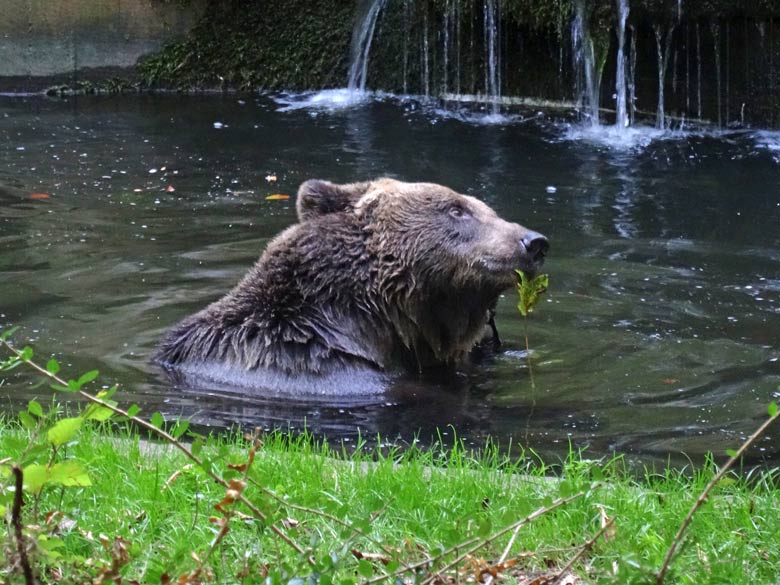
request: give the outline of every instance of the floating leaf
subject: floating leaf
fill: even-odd
[[[539,298],[547,289],[549,282],[549,276],[546,274],[539,274],[532,278],[526,275],[526,273],[520,270],[516,270],[519,280],[517,284],[517,290],[519,298],[517,308],[524,317],[531,313]]]
[[[49,199],[50,195],[46,193],[32,193],[29,195],[29,199],[36,200],[42,200]]]
[[[265,197],[266,200],[288,200],[290,199],[290,195],[284,194],[272,194]]]
[[[47,436],[48,439],[51,444],[56,447],[64,444],[70,441],[76,434],[80,428],[84,419],[80,417],[75,417],[71,418],[64,418],[60,420],[48,431]]]

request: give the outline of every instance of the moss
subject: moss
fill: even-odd
[[[341,85],[346,76],[348,51],[354,15],[354,3],[341,0],[324,0],[317,2],[306,0],[270,0],[259,2],[248,0],[232,0],[221,2],[211,2],[204,15],[186,40],[169,44],[161,51],[142,60],[137,68],[146,87],[173,87],[177,88],[212,87],[247,89],[256,87],[298,89]]]
[[[133,92],[138,91],[139,87],[138,83],[121,77],[113,77],[97,81],[81,80],[66,84],[55,85],[46,89],[45,94],[51,97],[60,97],[78,95],[100,95]]]

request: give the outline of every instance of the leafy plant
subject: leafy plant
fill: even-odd
[[[549,274],[538,274],[534,277],[530,277],[524,272],[520,270],[516,270],[518,277],[517,289],[518,295],[518,302],[517,307],[521,314],[525,317],[532,312],[540,297],[547,290],[549,283]]]
[[[528,314],[532,312],[541,295],[546,292],[549,284],[549,274],[538,274],[532,277],[520,270],[516,270],[518,277],[518,281],[516,285],[518,296],[518,300],[517,307],[524,319],[524,334],[526,353],[532,388],[535,388],[535,384],[530,356],[530,350],[528,338],[527,319]]]

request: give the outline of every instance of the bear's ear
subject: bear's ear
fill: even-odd
[[[346,184],[335,184],[328,181],[312,179],[303,183],[298,190],[296,208],[299,221],[303,222],[326,214],[346,211],[352,209],[354,205],[369,188],[371,183],[365,182]]]

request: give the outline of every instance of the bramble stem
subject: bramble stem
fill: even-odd
[[[656,581],[657,585],[662,585],[666,574],[684,534],[692,520],[695,513],[703,504],[707,499],[711,491],[736,461],[740,459],[744,453],[771,424],[780,417],[780,410],[777,411],[755,431],[729,459],[720,470],[707,485],[698,497],[683,521],[670,546],[660,570],[656,576]]]

